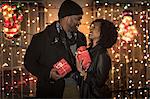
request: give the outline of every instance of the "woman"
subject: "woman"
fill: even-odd
[[[99,19],[97,19],[91,23],[90,28],[90,33],[89,37],[90,41],[90,46],[88,50],[90,54],[92,61],[91,65],[90,66],[87,71],[81,70],[80,68],[81,66],[78,60],[77,63],[77,67],[78,71],[82,74],[83,78],[80,89],[81,97],[82,98],[111,98],[111,92],[109,88],[106,84],[107,79],[108,81],[109,72],[111,68],[111,60],[109,55],[108,54],[107,49],[110,48],[116,43],[118,34],[115,26],[113,23],[107,20]]]

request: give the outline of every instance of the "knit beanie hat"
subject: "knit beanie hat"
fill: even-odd
[[[82,9],[78,4],[73,1],[69,0],[65,0],[61,5],[60,9],[59,10],[58,15],[59,19],[63,18],[67,16],[76,15],[83,15],[83,13]]]

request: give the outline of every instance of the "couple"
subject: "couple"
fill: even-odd
[[[90,41],[90,47],[87,49],[90,55],[92,61],[90,66],[87,71],[79,70],[80,65],[79,61],[75,58],[75,53],[79,47],[83,46],[87,46],[86,42],[86,38],[83,33],[78,31],[78,27],[81,23],[83,12],[81,7],[76,3],[70,0],[65,0],[62,4],[59,10],[58,15],[59,20],[46,27],[47,28],[43,31],[34,35],[33,36],[31,42],[26,51],[24,62],[25,68],[31,73],[37,77],[36,93],[36,97],[41,98],[61,98],[65,97],[72,98],[76,97],[78,89],[74,80],[71,76],[76,72],[80,72],[82,75],[80,84],[79,89],[81,98],[106,98],[111,97],[111,93],[108,87],[105,83],[108,78],[109,71],[111,68],[111,60],[107,52],[107,48],[111,48],[115,43],[117,39],[117,32],[115,27],[113,23],[109,21],[101,19],[97,19],[91,23],[90,28],[90,33],[89,37]],[[71,68],[70,72],[63,76],[59,75],[57,69],[53,65],[58,62],[62,58],[68,63]],[[70,96],[65,95],[69,93]],[[70,88],[69,92],[66,91]]]

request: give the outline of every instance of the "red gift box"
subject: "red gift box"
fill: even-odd
[[[77,51],[77,57],[82,66],[83,69],[86,70],[88,69],[91,63],[91,60],[89,52],[87,51],[85,46],[82,46],[78,48]]]
[[[65,59],[64,58],[62,59],[61,60],[52,66],[56,69],[57,69],[58,74],[64,77],[65,75],[71,71],[72,71],[72,68],[71,67]]]

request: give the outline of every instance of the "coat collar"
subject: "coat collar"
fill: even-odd
[[[107,49],[102,47],[98,44],[99,45],[97,45],[94,47],[89,49],[91,53],[99,51],[103,52],[107,52]]]
[[[44,31],[44,34],[45,32],[47,36],[48,34],[49,41],[52,42],[57,35],[58,37],[58,32],[56,28],[56,23],[59,21],[57,21],[53,22],[50,26],[49,24]]]

